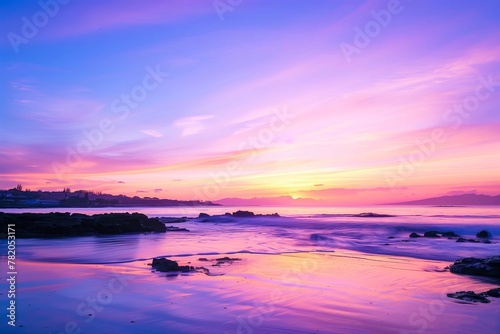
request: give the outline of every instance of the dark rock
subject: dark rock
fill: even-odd
[[[422,236],[414,232],[410,234],[409,237],[411,238],[415,238],[422,237]]]
[[[183,223],[188,221],[189,219],[186,217],[179,218],[175,217],[160,217],[159,219],[162,223],[166,224]]]
[[[147,220],[142,222],[142,224],[143,230],[147,231],[156,232],[165,232],[167,229],[165,225],[166,224],[161,223],[159,219],[157,218],[148,218]]]
[[[491,297],[500,298],[500,288],[494,288],[489,290],[484,293],[485,294]]]
[[[172,231],[185,232],[189,232],[189,230],[185,228],[182,228],[174,226],[168,226],[167,228],[166,226],[166,231]]]
[[[460,292],[453,293],[449,293],[446,295],[450,298],[453,298],[463,300],[469,302],[491,303],[490,302],[490,300],[486,298],[483,294],[476,294],[475,292],[471,291],[458,291]]]
[[[457,239],[456,242],[461,242],[478,243],[482,243],[480,242],[487,243],[491,243],[491,241],[487,240],[479,241],[481,240],[471,239],[466,239],[461,237]]]
[[[206,213],[200,213],[198,217],[199,218],[206,218],[210,217],[210,215]]]
[[[235,217],[242,218],[249,217],[253,217],[256,215],[252,212],[248,211],[237,210],[239,211],[233,212],[233,216]]]
[[[139,231],[143,230],[144,224],[146,225],[146,231],[153,231],[154,226],[155,222],[148,223],[148,218],[146,215],[135,213],[131,214],[125,213],[117,213],[115,214],[99,214],[91,216],[95,219],[95,228],[99,233],[108,234],[114,234],[127,233]]]
[[[232,258],[225,256],[227,257],[218,258],[214,259],[200,258],[197,260],[204,262],[216,262],[212,264],[212,266],[219,267],[224,264],[232,264],[236,261],[240,261],[243,259],[237,258]]]
[[[475,235],[479,238],[490,238],[492,236],[489,232],[485,230],[482,230]]]
[[[272,214],[258,214],[254,216],[263,217],[281,217],[278,213],[274,213]]]
[[[227,212],[223,215],[226,216],[232,216],[232,214],[228,212]]]
[[[374,213],[370,212],[366,212],[368,213],[362,213],[353,215],[353,217],[394,217],[393,215],[383,214]]]
[[[473,291],[460,291],[455,293],[451,293],[447,294],[448,297],[463,300],[469,302],[473,302],[490,303],[490,300],[486,297],[489,297],[500,298],[500,288],[495,288],[481,293],[476,293]]]
[[[450,266],[450,272],[457,274],[474,275],[491,277],[500,278],[500,256],[495,256],[484,259],[474,258],[466,258],[455,261],[455,263]]]
[[[161,271],[178,271],[179,266],[177,262],[175,261],[169,260],[165,258],[154,258],[151,265],[155,269]]]
[[[225,257],[221,258],[217,258],[216,260],[218,264],[225,263],[233,263],[235,261],[241,261],[241,259],[239,258],[232,258],[228,257]]]
[[[165,258],[154,258],[152,262],[152,268],[158,271],[163,272],[187,272],[192,271],[195,269],[191,266],[179,266],[177,262],[175,261],[169,260]]]
[[[194,269],[198,272],[205,273],[203,274],[210,275],[210,270],[208,268],[201,266],[202,267],[197,267]]]
[[[156,218],[148,218],[146,215],[137,213],[118,213],[89,215],[81,214],[57,213],[37,213],[15,214],[0,213],[0,231],[7,231],[7,224],[16,224],[16,237],[39,237],[62,236],[73,236],[95,234],[112,234],[131,233],[154,232],[165,232],[167,227]]]
[[[428,231],[424,233],[424,237],[435,238],[439,238],[441,237],[438,233],[440,232],[432,231]]]
[[[442,233],[442,236],[445,237],[459,237],[461,236],[453,232],[449,231],[450,232],[446,232]]]

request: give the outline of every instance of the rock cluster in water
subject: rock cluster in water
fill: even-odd
[[[241,259],[239,258],[232,258],[225,256],[227,257],[212,259],[210,260],[206,258],[200,258],[197,260],[204,262],[216,262],[211,266],[219,266],[223,264],[232,264],[236,261],[241,261]]]
[[[450,298],[452,298],[462,300],[467,302],[471,302],[490,303],[490,299],[486,298],[488,297],[492,297],[499,298],[500,296],[500,288],[494,288],[496,289],[491,289],[485,292],[480,293],[476,293],[473,291],[461,291],[453,293],[449,293],[446,295]]]
[[[411,238],[419,238],[423,237],[428,238],[438,238],[447,237],[445,238],[456,240],[456,242],[484,243],[491,245],[492,241],[488,239],[491,238],[491,233],[487,232],[489,231],[482,230],[475,235],[480,239],[464,238],[454,232],[450,231],[446,232],[432,231],[426,231],[423,236],[413,231],[409,236]]]
[[[492,277],[496,278],[500,278],[500,256],[493,256],[485,259],[475,258],[465,258],[455,261],[456,262],[449,267],[451,273],[460,274]]]
[[[243,218],[264,217],[279,217],[281,216],[277,213],[269,214],[256,214],[250,211],[238,210],[238,211],[231,213],[228,212],[223,215],[216,215],[212,216],[206,213],[200,213],[198,217],[203,219],[202,222],[214,222],[221,218],[226,219],[228,219],[232,217],[237,218]]]
[[[181,228],[176,226],[167,226],[166,229],[166,231],[172,232],[170,231],[183,232],[187,232],[191,231],[185,228]]]
[[[14,224],[16,232],[16,237],[39,237],[62,236],[75,236],[99,234],[117,234],[130,233],[153,232],[167,232],[165,224],[161,223],[158,218],[148,218],[146,215],[138,213],[115,213],[88,215],[76,213],[25,213],[17,214],[0,212],[0,228],[2,232],[7,230],[7,225]]]
[[[191,266],[179,266],[178,262],[171,260],[170,260],[163,257],[161,258],[154,258],[151,264],[152,268],[160,272],[188,272],[195,271],[195,268]]]
[[[485,230],[483,230],[479,231],[476,235],[476,237],[481,238],[488,238],[492,237],[491,233],[489,233],[489,232]]]
[[[474,258],[465,258],[457,260],[457,261],[449,267],[451,273],[459,274],[500,278],[500,256],[493,256],[484,259]],[[500,298],[500,288],[496,288],[480,293],[476,293],[473,291],[462,291],[447,294],[448,297],[458,299],[467,302],[472,302],[489,303],[490,301],[488,297]]]
[[[174,273],[167,276],[176,276],[180,273],[191,273],[196,272],[203,273],[210,276],[214,276],[208,268],[201,266],[196,267],[188,265],[179,265],[177,261],[170,260],[164,257],[153,258],[152,263],[147,263],[156,271],[161,272]],[[233,258],[226,256],[225,257],[213,259],[203,258],[199,258],[198,261],[203,262],[211,263],[212,267],[219,267],[222,265],[231,265],[237,261],[243,260],[239,258]],[[218,276],[222,274],[217,274],[215,276]]]
[[[370,212],[364,212],[366,213],[362,213],[351,215],[354,217],[374,218],[376,218],[392,217],[396,217],[393,215],[385,214],[381,214]]]

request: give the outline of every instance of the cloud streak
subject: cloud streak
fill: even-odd
[[[498,6],[492,0],[476,4],[439,2],[432,6],[419,2],[405,2],[405,9],[348,64],[338,45],[353,38],[356,25],[361,27],[373,18],[370,13],[384,8],[385,2],[322,2],[314,5],[298,1],[292,6],[279,2],[252,2],[236,8],[222,23],[210,2],[190,1],[153,1],[146,3],[127,0],[85,3],[69,2],[17,55],[4,43],[5,92],[0,98],[2,123],[0,127],[0,188],[10,188],[20,182],[31,188],[85,188],[134,195],[137,189],[166,194],[182,199],[192,199],[194,190],[221,179],[229,163],[240,167],[220,189],[220,197],[303,196],[355,203],[395,202],[457,191],[498,192],[499,171],[500,87],[495,86],[490,96],[455,129],[446,113],[473,93],[481,76],[500,82],[500,60]],[[447,137],[416,171],[401,184],[390,191],[383,174],[400,166],[401,157],[407,157],[438,128],[446,131]],[[68,160],[68,147],[75,148],[102,119],[113,119],[116,127],[60,181],[51,168],[52,162]],[[1,23],[5,31],[19,31],[22,16],[32,15],[38,6],[13,2],[0,4],[0,8],[13,14]],[[158,88],[144,96],[134,89],[143,80],[145,67],[157,65],[170,74]],[[281,107],[294,114],[280,131],[270,131],[270,121]],[[140,100],[125,117],[112,106],[116,98],[123,102],[121,106]]]

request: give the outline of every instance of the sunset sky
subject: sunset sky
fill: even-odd
[[[215,200],[227,197],[260,197],[287,196],[321,199],[333,204],[366,204],[392,202],[468,192],[500,195],[500,1],[308,1],[304,0],[94,1],[58,0],[26,1],[1,1],[3,40],[1,46],[2,78],[0,141],[0,189],[8,189],[19,183],[31,189],[61,190],[65,187],[131,195],[181,199]]]

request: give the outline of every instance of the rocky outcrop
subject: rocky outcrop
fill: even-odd
[[[488,239],[479,239],[481,240],[473,239],[470,238],[468,239],[460,237],[458,238],[457,238],[456,242],[460,242],[463,243],[467,242],[472,243],[480,243],[491,244],[492,242]]]
[[[458,299],[463,301],[477,303],[475,302],[486,303],[490,303],[490,300],[487,298],[482,294],[478,294],[473,291],[458,291],[460,292],[453,293],[449,293],[446,295],[450,298]]]
[[[235,212],[233,212],[232,216],[235,217],[239,218],[254,217],[255,215],[254,213],[250,211],[245,211],[239,210]]]
[[[485,292],[485,294],[491,297],[500,298],[500,288],[493,288],[495,289],[491,289]]]
[[[466,258],[455,261],[456,262],[449,267],[451,273],[459,274],[481,276],[485,276],[489,277],[500,278],[500,256],[495,256],[484,259],[474,258]]]
[[[166,231],[173,232],[188,232],[191,231],[185,228],[182,228],[174,226],[167,226],[166,229]]]
[[[455,233],[455,232],[450,231],[448,232],[444,232],[441,234],[443,237],[456,238],[460,237],[460,235]]]
[[[24,213],[20,214],[4,213],[0,213],[0,225],[1,231],[7,231],[7,224],[14,224],[16,231],[16,237],[39,237],[62,236],[74,236],[98,234],[115,234],[132,233],[155,232],[164,232],[167,230],[164,224],[159,221],[158,218],[148,218],[146,215],[138,213],[116,213],[91,215],[63,213]]]
[[[371,212],[364,212],[366,213],[354,214],[353,217],[358,217],[375,218],[391,217],[395,217],[394,215],[382,214],[375,213]]]
[[[216,260],[218,265],[222,264],[226,264],[225,263],[231,264],[235,261],[241,261],[241,259],[239,258],[231,258],[226,256],[226,257],[221,258],[217,258]]]
[[[174,217],[161,217],[157,219],[161,220],[159,221],[165,224],[182,223],[189,221],[189,218],[187,217],[180,217],[182,218]]]
[[[227,212],[222,215],[209,215],[205,213],[200,213],[198,217],[200,222],[230,222],[235,220],[233,219],[244,218],[253,218],[270,217],[277,218],[281,216],[277,213],[269,214],[256,214],[250,211],[239,210],[232,213]]]
[[[451,231],[446,232],[432,231],[426,231],[423,236],[424,237],[431,238],[436,238],[447,237],[448,239],[452,239],[460,237],[461,236]],[[413,232],[408,236],[412,238],[423,237],[417,233]]]
[[[436,231],[428,231],[424,233],[424,237],[435,238],[440,238],[441,236],[439,235],[440,233]]]
[[[489,234],[489,232],[485,230],[483,230],[479,231],[476,235],[476,237],[481,238],[491,238],[492,236],[490,232]]]
[[[227,256],[225,256],[225,257],[213,259],[203,258],[199,258],[198,261],[203,262],[213,262],[212,266],[219,266],[223,264],[232,264],[236,261],[240,261],[243,259],[239,258],[231,258]]]
[[[154,271],[161,272],[167,272],[172,274],[166,275],[170,277],[179,275],[179,273],[194,273],[196,272],[211,276],[216,276],[225,275],[221,273],[212,274],[209,269],[203,266],[198,266],[196,267],[188,265],[179,265],[177,261],[170,260],[164,257],[160,257],[152,259],[152,263],[148,263]],[[243,261],[239,258],[233,258],[226,256],[225,257],[213,259],[203,258],[198,258],[198,261],[201,262],[211,263],[212,267],[216,267],[227,266],[231,265],[237,261]],[[189,265],[191,262],[188,262]]]
[[[152,268],[160,272],[188,272],[193,271],[196,269],[194,267],[190,266],[179,266],[179,264],[175,261],[167,259],[163,257],[161,258],[154,258],[151,264]]]
[[[449,293],[446,295],[450,298],[460,299],[467,302],[471,302],[490,303],[490,299],[486,298],[489,297],[500,298],[500,288],[495,288],[481,293],[476,293],[473,291],[461,291],[454,293]]]

